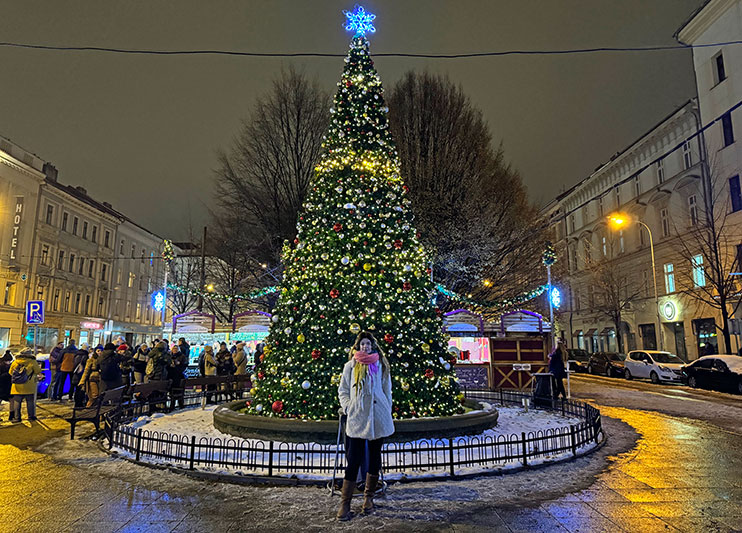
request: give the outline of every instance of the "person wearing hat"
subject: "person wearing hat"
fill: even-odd
[[[68,377],[70,381],[69,399],[72,399],[72,375],[74,368],[74,361],[77,350],[74,339],[70,339],[68,346],[63,349],[61,360],[56,373],[53,391],[51,400],[61,401]]]
[[[95,349],[88,359],[86,363],[81,382],[82,386],[86,393],[88,399],[86,407],[91,407],[100,394],[100,385],[101,381],[100,374],[99,359],[104,349],[100,343]]]
[[[75,407],[82,407],[85,402],[85,398],[84,389],[81,385],[82,378],[89,356],[89,347],[87,343],[82,343],[80,347],[77,351],[74,360],[74,367],[71,380],[72,387],[70,393],[70,398],[73,398],[75,402]]]
[[[120,366],[123,359],[123,351],[117,351],[116,346],[112,343],[107,343],[98,359],[98,363],[100,371],[101,383],[100,390],[101,394],[107,390],[123,386],[122,374]]]
[[[38,379],[41,374],[41,368],[33,353],[24,351],[19,354],[10,366],[9,370],[11,377],[11,394],[13,398],[12,402],[11,421],[15,423],[21,422],[21,409],[23,400],[25,399],[28,418],[31,422],[36,420],[35,405],[35,393],[37,389]]]
[[[116,349],[117,353],[122,357],[120,365],[122,376],[122,381],[124,386],[129,387],[132,382],[132,378],[133,356],[132,351],[126,343],[121,343]]]

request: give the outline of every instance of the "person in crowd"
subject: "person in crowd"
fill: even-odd
[[[117,353],[121,356],[121,360],[120,367],[122,375],[122,384],[127,387],[131,386],[132,380],[133,356],[132,352],[127,344],[123,343],[118,345],[116,349]]]
[[[132,365],[135,383],[140,384],[145,382],[147,363],[149,359],[150,349],[147,343],[142,343],[136,351],[133,357]]]
[[[180,337],[177,342],[178,349],[186,358],[190,364],[190,346],[184,337]]]
[[[171,409],[175,409],[177,400],[178,407],[184,408],[184,397],[183,382],[185,379],[185,372],[188,365],[188,360],[185,354],[181,352],[178,344],[173,344],[170,353],[171,360],[170,365],[167,370],[168,377],[171,381],[170,387],[171,403]]]
[[[75,401],[75,407],[82,407],[85,403],[85,391],[81,384],[82,379],[89,356],[89,347],[87,343],[83,343],[75,354],[74,363],[74,369],[72,375],[71,382],[72,386],[70,396]]]
[[[234,366],[232,355],[225,342],[220,342],[220,351],[216,354],[217,364],[217,375],[221,376],[232,375],[234,372],[233,366]]]
[[[49,360],[50,370],[50,379],[51,391],[53,394],[54,385],[56,382],[56,374],[60,363],[61,364],[64,347],[64,342],[58,342],[56,346],[52,350],[50,354]]]
[[[149,359],[147,365],[146,373],[148,381],[159,381],[167,379],[167,370],[170,365],[171,359],[170,354],[167,350],[165,341],[160,341],[154,349],[150,351]]]
[[[237,343],[235,342],[231,342],[231,344],[229,350],[233,356],[237,349]]]
[[[78,349],[75,345],[74,339],[70,339],[69,345],[62,350],[62,357],[57,370],[52,395],[52,400],[61,401],[68,378],[70,381],[69,398],[72,399],[72,392],[71,379],[74,368],[74,360]]]
[[[100,384],[100,393],[119,387],[123,385],[121,366],[124,351],[117,351],[116,345],[109,342],[105,346],[103,351],[98,359],[98,363],[101,381]]]
[[[566,352],[562,338],[557,338],[555,350],[549,355],[549,371],[552,375],[552,379],[554,384],[553,396],[556,400],[561,393],[562,398],[566,400],[566,392],[564,388],[563,380],[566,376],[565,364],[564,363]]]
[[[245,351],[245,342],[237,343],[237,347],[232,357],[234,366],[235,368],[234,375],[245,375],[247,372],[247,355]]]
[[[204,376],[212,377],[217,375],[217,362],[212,345],[205,345],[202,354],[204,365]],[[212,384],[207,386],[207,391],[215,391],[216,389],[216,385]],[[212,397],[212,393],[210,392],[207,395],[207,403],[211,403]]]
[[[11,414],[11,422],[17,423],[22,421],[21,414],[22,403],[25,399],[28,421],[36,421],[35,402],[35,394],[38,382],[41,375],[41,368],[32,351],[24,351],[17,356],[10,366],[12,404],[13,410]]]
[[[366,456],[366,447],[368,447],[368,468],[364,492],[364,499],[361,510],[362,514],[370,513],[374,508],[373,500],[378,482],[381,465],[381,450],[384,438],[393,434],[395,430],[392,415],[392,395],[390,369],[388,360],[380,349],[376,340],[370,332],[365,331],[360,333],[350,351],[350,360],[345,364],[338,390],[338,397],[341,407],[342,414],[347,415],[346,434],[347,465],[341,492],[341,499],[336,518],[342,522],[351,518],[350,504],[361,464]]]
[[[0,360],[0,403],[5,401],[10,403],[11,397],[10,390],[11,392],[11,384],[10,367],[13,361],[13,357],[9,349],[5,353]],[[11,408],[10,419],[13,415],[13,409]]]
[[[98,345],[88,359],[86,363],[81,382],[88,399],[86,405],[87,407],[91,407],[100,394],[100,387],[101,381],[99,360],[104,350],[103,345]]]

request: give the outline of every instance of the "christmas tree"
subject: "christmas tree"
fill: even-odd
[[[285,272],[262,363],[254,380],[253,398],[248,412],[271,416],[312,419],[337,418],[337,385],[356,335],[362,330],[371,330],[390,361],[393,384],[393,416],[397,418],[452,415],[463,410],[439,310],[431,303],[434,292],[427,257],[414,228],[407,191],[400,173],[400,164],[389,130],[381,82],[369,53],[369,43],[363,33],[374,30],[370,23],[374,16],[357,7],[354,13],[346,13],[349,29],[355,30],[331,111],[332,121],[323,146],[323,153],[297,224],[298,234],[293,243],[285,243],[282,256]]]

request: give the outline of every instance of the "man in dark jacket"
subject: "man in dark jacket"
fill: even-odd
[[[149,381],[158,381],[167,379],[167,370],[170,365],[171,361],[170,353],[165,351],[165,343],[161,341],[157,344],[155,348],[150,351],[150,355],[147,367],[147,377]]]
[[[178,339],[177,345],[180,353],[184,355],[190,364],[190,346],[184,337]]]
[[[85,403],[85,394],[80,386],[80,382],[84,372],[87,361],[89,357],[88,345],[85,342],[76,353],[73,361],[74,365],[71,382],[72,385],[70,393],[70,397],[75,401],[75,407],[82,407]]]
[[[185,354],[179,351],[178,345],[173,344],[170,352],[171,362],[167,370],[168,379],[171,380],[170,388],[171,400],[171,409],[175,409],[175,404],[177,400],[179,408],[184,408],[184,397],[183,382],[185,378],[185,372],[188,365],[188,360]]]
[[[11,387],[11,376],[9,372],[10,367],[13,361],[13,357],[10,351],[7,350],[0,360],[0,403],[4,401],[10,402],[11,397],[10,393]]]
[[[55,382],[57,369],[61,363],[62,359],[62,355],[64,348],[64,342],[58,342],[56,346],[52,350],[50,354],[49,360],[50,370],[50,387],[52,393]]]
[[[122,353],[116,351],[116,346],[109,342],[105,346],[103,351],[98,359],[98,365],[100,369],[101,382],[100,389],[101,394],[107,390],[116,388],[123,385],[122,374],[120,366],[123,359]]]
[[[566,372],[564,362],[564,352],[565,352],[562,339],[557,339],[557,345],[555,350],[550,354],[549,371],[552,374],[555,385],[553,393],[555,400],[561,394],[563,399],[566,399],[566,394],[563,383],[563,380],[566,376]]]

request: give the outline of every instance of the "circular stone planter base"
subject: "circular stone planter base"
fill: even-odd
[[[335,444],[338,437],[338,420],[327,420],[313,421],[267,417],[244,414],[235,410],[244,407],[246,401],[240,400],[225,404],[215,409],[213,417],[214,427],[224,433],[244,438],[300,443],[314,442],[320,444]],[[497,410],[488,404],[483,404],[470,400],[465,400],[465,405],[475,410],[457,416],[407,419],[394,420],[395,432],[392,436],[385,438],[385,442],[409,442],[424,439],[449,438],[478,434],[495,426],[499,416]]]

